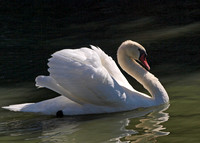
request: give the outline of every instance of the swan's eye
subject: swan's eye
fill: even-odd
[[[143,56],[146,58],[147,55],[145,51],[140,49],[138,49],[140,54],[139,57],[139,59],[142,55]]]

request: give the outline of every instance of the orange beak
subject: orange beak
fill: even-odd
[[[150,70],[150,67],[147,61],[145,53],[143,53],[140,57],[139,59],[140,61],[147,70]]]

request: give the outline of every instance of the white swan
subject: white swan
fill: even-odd
[[[127,40],[121,44],[117,52],[117,56],[118,62],[121,68],[143,85],[149,92],[151,96],[145,94],[137,91],[132,87],[120,71],[113,59],[107,55],[98,47],[91,46],[92,49],[87,48],[73,49],[64,49],[53,54],[48,63],[50,76],[38,76],[36,79],[36,86],[41,87],[45,87],[61,94],[61,96],[36,103],[27,103],[7,106],[2,108],[8,109],[13,111],[34,112],[51,115],[55,115],[58,111],[65,115],[71,115],[92,114],[116,112],[130,110],[142,107],[147,107],[154,106],[166,103],[169,101],[168,95],[164,88],[156,77],[145,69],[151,70],[146,59],[146,50],[139,44],[130,40]],[[143,64],[144,68],[135,61],[138,61]]]

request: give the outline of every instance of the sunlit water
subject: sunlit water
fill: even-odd
[[[200,46],[199,36],[200,28],[200,23],[197,19],[199,10],[198,4],[192,1],[183,3],[181,2],[164,4],[158,5],[161,3],[151,4],[132,2],[135,7],[127,3],[121,6],[105,6],[102,2],[93,9],[93,6],[78,11],[69,8],[78,6],[76,2],[65,5],[47,5],[38,2],[29,6],[29,2],[23,4],[5,2],[1,6],[2,13],[0,15],[1,24],[0,63],[0,107],[12,104],[15,104],[40,101],[58,96],[59,95],[46,89],[37,89],[34,84],[34,80],[37,75],[43,74],[47,74],[47,60],[53,52],[66,48],[77,48],[91,44],[99,46],[116,61],[116,50],[123,40],[131,39],[140,42],[147,50],[148,58],[151,68],[151,72],[157,76],[168,92],[170,99],[169,104],[148,108],[142,108],[131,111],[118,113],[97,115],[75,116],[67,116],[63,118],[57,118],[54,116],[47,116],[38,114],[13,112],[0,108],[0,142],[5,143],[24,143],[28,142],[33,143],[64,143],[102,143],[113,142],[118,143],[122,142],[141,143],[170,142],[200,143],[200,86],[200,60],[199,56]],[[135,89],[147,93],[138,83],[129,76],[123,72]],[[77,7],[81,8],[81,4]],[[68,9],[72,10],[68,13]],[[94,10],[96,7],[98,11]]]

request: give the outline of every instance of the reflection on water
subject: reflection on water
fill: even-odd
[[[166,105],[158,108],[145,109],[141,109],[141,111],[133,111],[124,113],[120,113],[107,116],[103,117],[100,116],[93,120],[84,120],[78,123],[66,124],[65,121],[60,123],[59,126],[51,130],[43,131],[42,136],[44,142],[45,141],[57,141],[61,142],[65,141],[72,142],[87,142],[87,143],[112,141],[110,142],[129,141],[143,142],[145,141],[156,140],[156,138],[160,136],[164,136],[170,133],[163,130],[165,129],[162,124],[162,123],[167,121],[169,118],[168,113],[163,113],[170,105]],[[49,138],[43,138],[43,137],[53,135]],[[88,137],[90,138],[88,142]]]
[[[141,142],[154,142],[158,136],[165,136],[169,134],[169,132],[166,132],[164,127],[163,127],[162,123],[168,121],[169,117],[168,113],[163,113],[170,105],[166,105],[164,106],[156,107],[149,109],[140,109],[140,111],[133,111],[124,113],[120,113],[111,115],[98,115],[92,119],[88,116],[84,117],[74,117],[73,121],[71,121],[66,117],[60,120],[60,119],[55,122],[55,120],[51,121],[42,121],[42,127],[43,129],[40,137],[43,142],[71,142],[69,143],[78,142],[76,143],[83,142],[91,143],[98,142],[124,142],[128,141]],[[54,124],[54,128],[49,128],[50,124]]]
[[[169,105],[164,107],[161,107],[155,111],[152,112],[147,115],[147,117],[139,120],[140,124],[139,122],[136,126],[135,124],[135,129],[138,133],[134,135],[127,136],[126,135],[125,140],[130,141],[134,141],[135,143],[150,142],[156,142],[156,139],[161,136],[167,136],[170,132],[165,131],[166,128],[161,124],[167,121],[168,121],[169,117],[168,113],[163,112],[169,107]]]
[[[46,75],[47,67],[46,63],[51,54],[64,48],[77,48],[91,44],[99,46],[108,54],[116,60],[116,52],[117,48],[123,40],[131,39],[139,42],[147,49],[149,57],[148,58],[153,73],[160,79],[170,96],[170,108],[166,111],[169,105],[145,109],[139,109],[134,111],[104,115],[69,117],[58,119],[54,117],[44,116],[26,113],[18,113],[7,111],[0,109],[0,142],[7,143],[16,142],[66,142],[72,143],[85,142],[89,143],[108,142],[156,142],[156,140],[163,142],[200,142],[199,135],[200,129],[199,114],[200,108],[199,104],[200,98],[199,94],[200,76],[200,61],[199,54],[200,48],[199,31],[200,33],[199,10],[199,2],[191,0],[189,1],[171,1],[164,3],[160,1],[153,1],[150,3],[135,1],[118,1],[117,5],[115,1],[75,1],[66,1],[62,3],[53,1],[46,3],[42,1],[35,2],[29,1],[20,2],[2,1],[0,6],[1,10],[0,17],[1,22],[0,63],[0,106],[28,102],[35,102],[58,96],[58,95],[48,90],[44,89],[37,90],[34,86],[34,80],[37,75],[42,74]],[[144,90],[125,74],[132,85],[137,89]],[[170,113],[170,119],[168,122],[169,117],[168,113]],[[31,83],[23,84],[30,81]]]
[[[150,108],[142,108],[137,110],[126,112],[109,114],[81,116],[69,116],[62,118],[57,118],[49,116],[43,116],[30,113],[11,112],[5,111],[1,113],[5,116],[1,117],[0,128],[0,142],[9,142],[14,140],[16,142],[21,142],[22,140],[32,142],[51,142],[64,143],[62,142],[71,143],[77,143],[84,142],[82,143],[107,142],[125,142],[129,141],[140,142],[153,142],[159,137],[168,135],[169,133],[162,124],[167,121],[168,121],[169,117],[165,110],[168,110],[169,104],[164,105]]]

